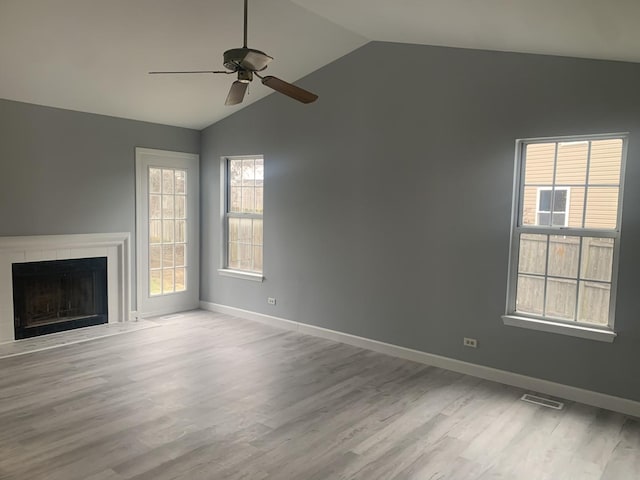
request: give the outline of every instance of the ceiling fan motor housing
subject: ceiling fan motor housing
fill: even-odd
[[[264,70],[273,58],[261,51],[245,47],[241,48],[236,48],[225,51],[224,54],[223,63],[226,68],[233,71],[243,70],[247,70],[255,72]]]

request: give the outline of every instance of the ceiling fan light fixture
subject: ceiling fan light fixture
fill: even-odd
[[[238,82],[239,81],[242,83],[248,83],[252,81],[253,79],[253,72],[246,70],[239,70],[237,73]]]

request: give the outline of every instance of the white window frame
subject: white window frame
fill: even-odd
[[[629,133],[615,133],[613,134],[587,135],[563,137],[550,137],[526,139],[517,139],[516,144],[511,229],[506,308],[502,318],[505,325],[578,337],[612,343],[617,335],[614,329],[618,276],[621,220],[623,205],[625,172]],[[622,139],[622,152],[616,229],[579,228],[564,226],[523,225],[524,180],[524,170],[525,150],[527,145],[538,143],[552,143],[605,140],[608,139]],[[583,322],[563,320],[516,312],[516,293],[518,272],[520,235],[524,233],[610,238],[614,239],[610,302],[608,326],[601,326]],[[536,224],[539,204],[539,192],[536,207]],[[568,219],[569,200],[567,197],[567,210],[566,219]],[[587,184],[571,186],[588,188]]]
[[[540,205],[540,199],[542,191],[566,191],[567,193],[564,213],[565,215],[565,221],[563,226],[568,226],[569,215],[569,211],[571,187],[565,186],[559,187],[537,187],[536,202],[536,224],[538,224],[539,213],[549,213],[550,215],[551,223],[553,223],[553,213],[561,213],[557,211],[551,211],[547,212],[539,209]],[[551,204],[551,208],[554,208],[553,201],[552,199]]]
[[[229,162],[232,160],[247,159],[264,159],[264,155],[240,155],[221,157],[220,168],[221,189],[220,187],[221,197],[220,201],[221,209],[221,221],[222,243],[220,265],[223,267],[218,269],[218,274],[223,276],[259,282],[264,281],[264,264],[262,273],[228,268],[228,239],[229,235],[228,218],[245,218],[262,219],[264,229],[264,214],[244,213],[229,213],[230,191]],[[263,260],[264,258],[264,244],[263,246]]]

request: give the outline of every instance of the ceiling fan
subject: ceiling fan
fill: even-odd
[[[244,0],[244,42],[242,48],[235,48],[225,51],[223,55],[223,65],[228,70],[212,71],[153,71],[148,74],[237,74],[237,79],[232,84],[224,105],[236,105],[243,101],[248,85],[253,79],[254,75],[261,79],[262,84],[278,92],[288,96],[305,104],[313,102],[319,97],[308,91],[270,75],[263,76],[258,73],[266,69],[273,58],[261,51],[247,47],[248,0]]]

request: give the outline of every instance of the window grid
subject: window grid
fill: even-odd
[[[149,296],[159,296],[182,292],[187,290],[187,189],[187,173],[184,169],[149,167],[148,173],[149,197],[148,206],[149,224]]]
[[[573,143],[571,139],[558,140],[522,141],[520,147],[518,174],[519,178],[518,208],[514,213],[518,219],[514,226],[509,294],[507,306],[507,314],[522,314],[536,318],[571,323],[584,323],[591,327],[612,327],[615,302],[615,288],[617,269],[617,256],[625,154],[626,150],[626,136],[595,136],[588,139],[584,183],[555,183],[558,179],[558,153],[561,142]],[[592,143],[601,140],[617,140],[621,141],[618,183],[591,183]],[[587,211],[590,207],[589,200],[589,188],[615,188],[617,192],[617,203],[615,211],[615,226],[587,227]],[[537,143],[554,143],[552,183],[526,182],[527,146]],[[569,204],[565,209],[567,220],[564,226],[553,226],[553,217],[555,198],[555,191],[561,189],[584,188],[580,226],[568,226]],[[550,225],[542,226],[525,223],[525,187],[541,187],[551,189],[551,214],[549,218]],[[582,275],[589,258],[584,258],[586,248],[591,248],[591,244],[598,239],[611,239],[610,273],[609,282]],[[553,245],[552,238],[560,238],[577,240],[577,262],[575,275],[550,275],[550,265]],[[544,263],[544,274],[521,271],[521,251],[525,237],[532,234],[546,236],[546,243]],[[569,281],[575,289],[572,313],[571,318],[560,318],[551,311],[549,303],[550,297],[549,286],[551,281]],[[522,277],[537,278],[543,281],[542,304],[542,312],[519,310],[517,303],[519,296],[520,281]],[[606,318],[595,319],[588,316],[592,313],[584,307],[588,299],[587,288],[598,288],[608,293],[608,297],[600,302],[608,306]],[[536,223],[538,222],[539,193],[536,199]]]
[[[225,246],[225,268],[253,273],[262,273],[263,269],[263,200],[264,178],[264,160],[262,156],[254,157],[232,157],[226,159],[225,229],[226,233]]]

